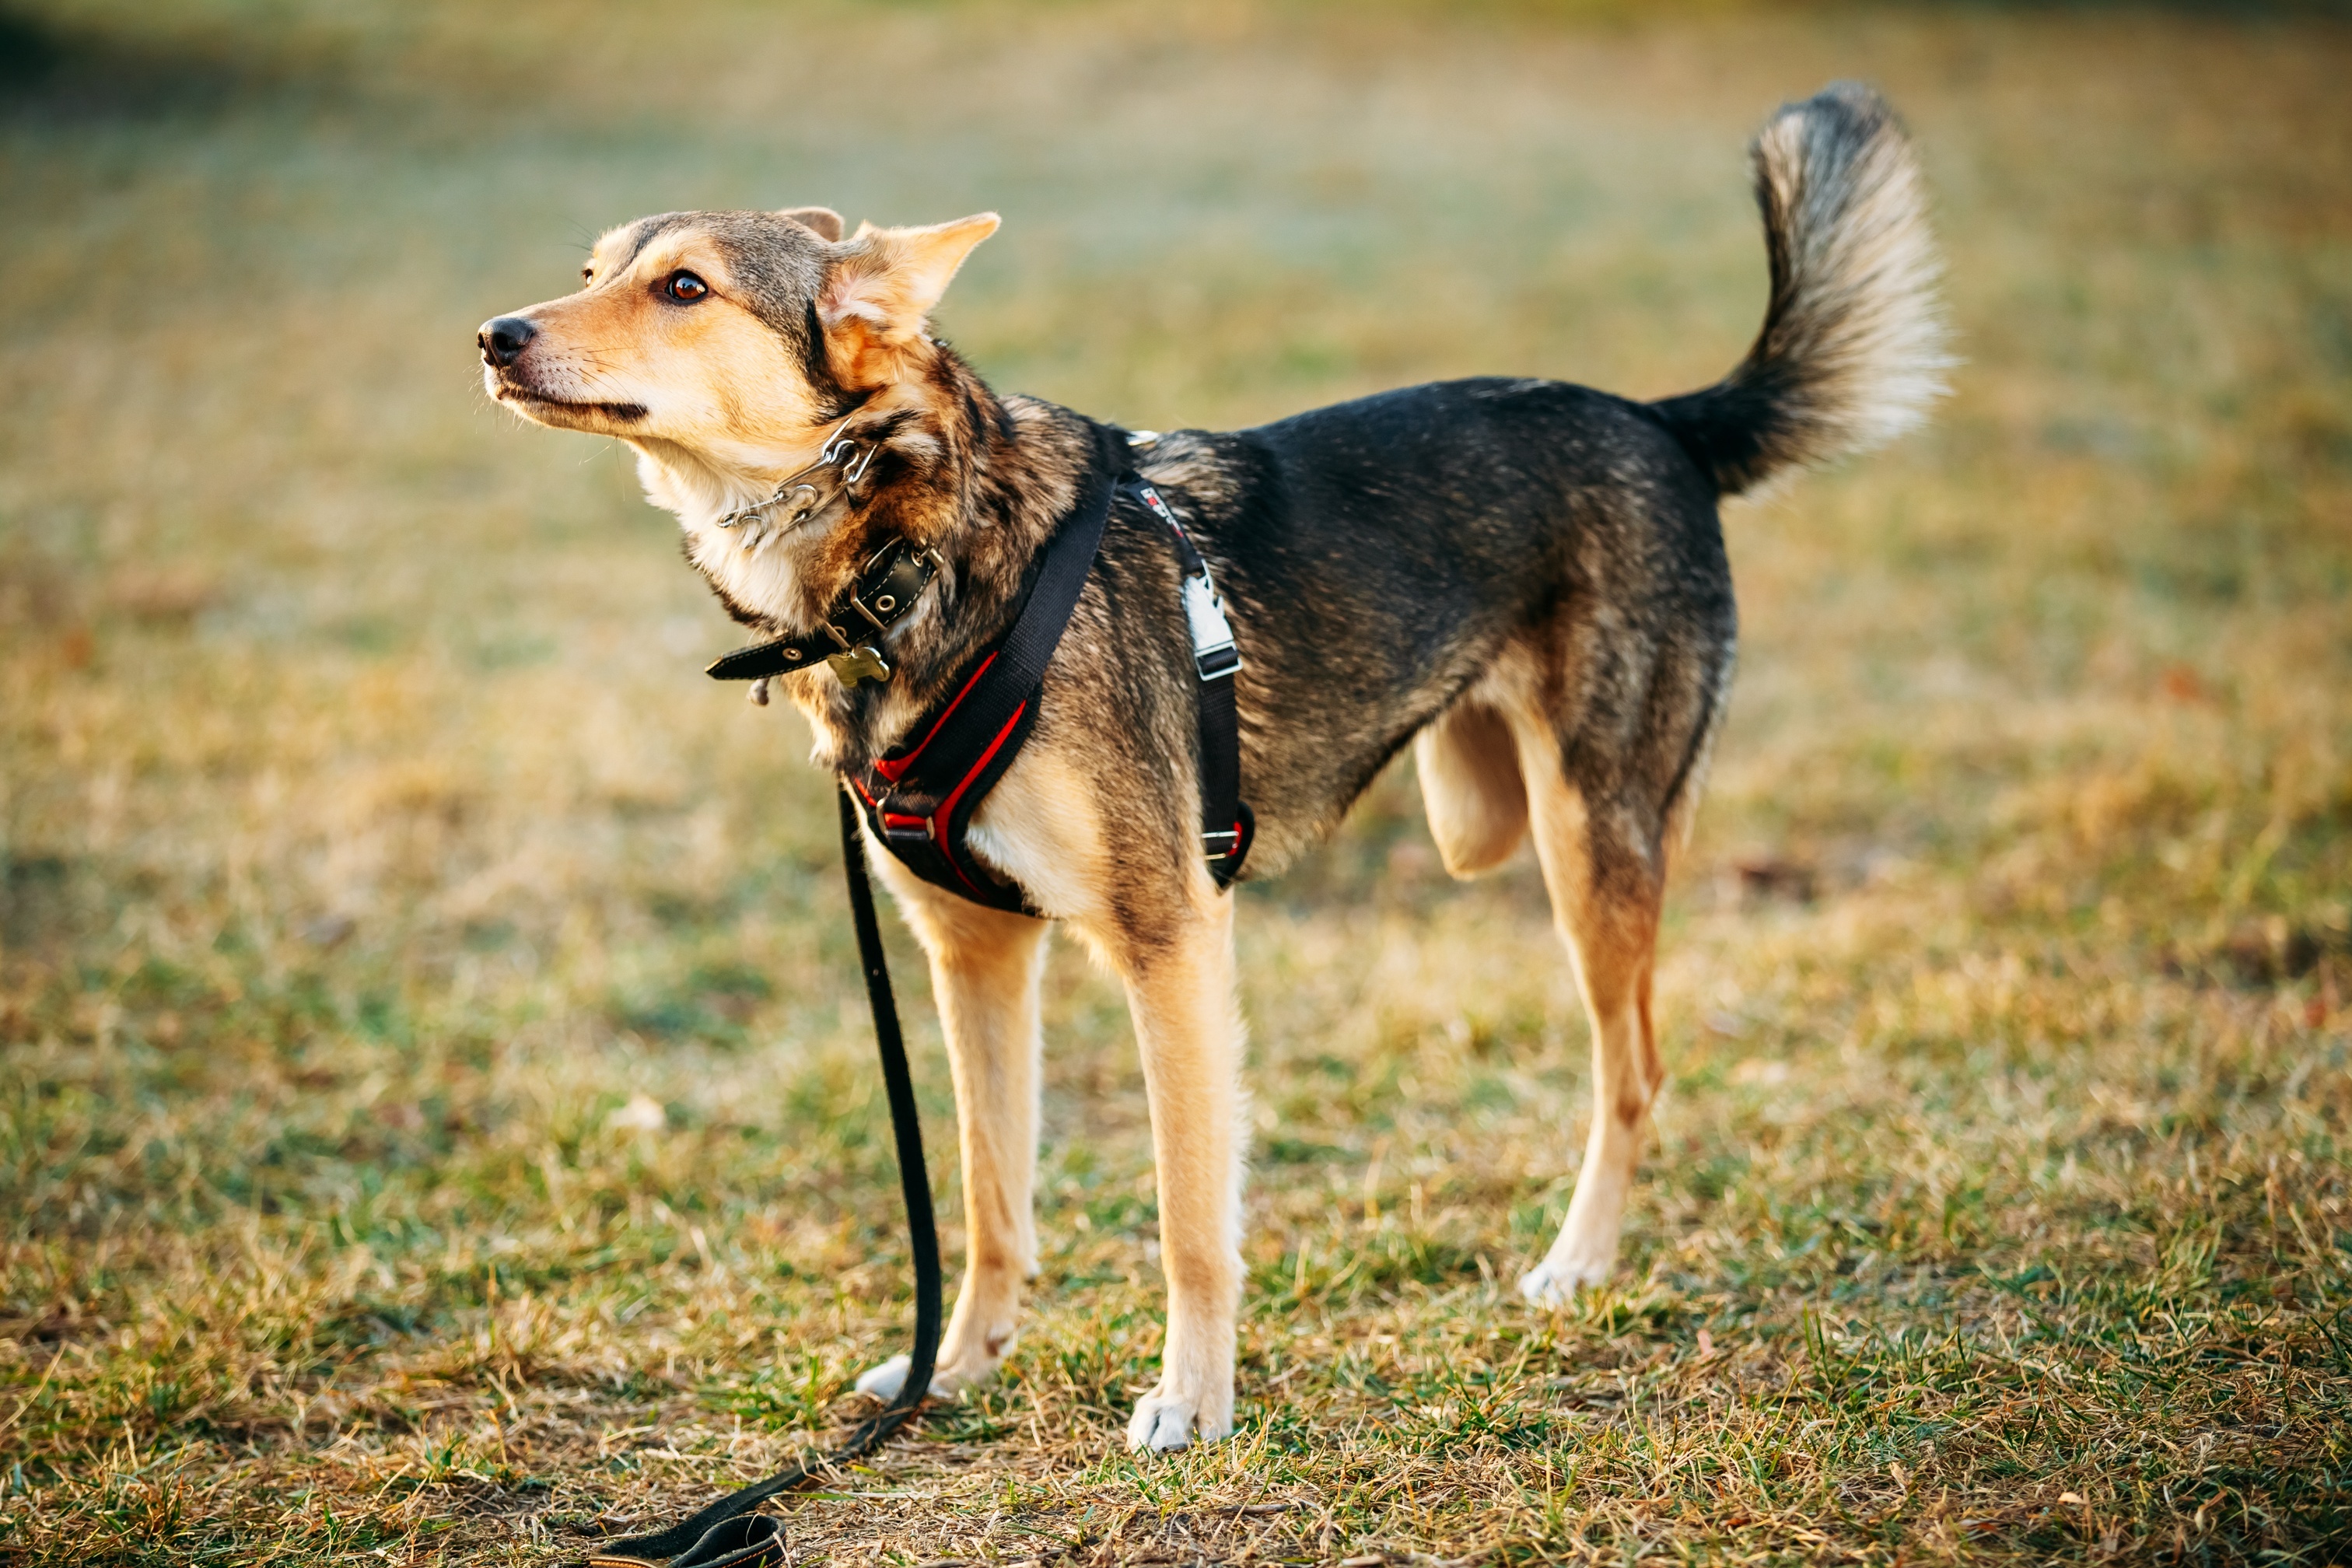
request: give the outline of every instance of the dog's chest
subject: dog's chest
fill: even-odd
[[[786,544],[755,520],[736,530],[720,529],[714,521],[683,523],[687,557],[730,605],[772,622],[787,621],[799,600],[799,574]]]

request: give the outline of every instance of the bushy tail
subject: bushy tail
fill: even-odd
[[[1790,466],[1815,464],[1879,445],[1921,422],[1928,405],[1944,392],[1947,334],[1936,287],[1940,267],[1926,215],[1921,176],[1906,134],[1885,101],[1860,83],[1836,83],[1809,100],[1783,107],[1758,135],[1751,151],[1769,254],[1771,292],[1763,328],[1745,360],[1714,387],[1664,400],[1653,407],[1724,494],[1739,494]]]

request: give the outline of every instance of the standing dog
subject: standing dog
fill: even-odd
[[[1545,1303],[1606,1278],[1661,1068],[1651,1014],[1654,950],[1668,856],[1693,811],[1732,679],[1737,620],[1717,504],[1786,468],[1873,446],[1917,422],[1945,363],[1922,188],[1904,132],[1875,94],[1846,84],[1780,111],[1752,148],[1771,277],[1767,320],[1748,357],[1716,386],[1649,405],[1542,379],[1475,379],[1396,391],[1240,432],[1132,437],[1132,464],[1180,513],[1221,584],[1238,640],[1241,781],[1257,816],[1251,871],[1271,874],[1326,831],[1408,742],[1444,863],[1458,878],[1493,868],[1529,836],[1590,1015],[1596,1104],[1580,1173],[1559,1236],[1520,1288]],[[650,500],[680,517],[686,552],[736,620],[772,636],[812,635],[878,550],[903,541],[939,563],[919,603],[880,638],[891,678],[853,684],[818,664],[780,678],[813,724],[817,764],[853,776],[899,743],[1014,616],[1030,563],[1104,466],[1103,427],[1063,407],[992,392],[925,323],[962,261],[999,219],[844,233],[836,214],[811,209],[657,215],[605,234],[573,294],[488,321],[479,334],[489,395],[535,422],[627,441]],[[971,823],[971,852],[1021,891],[1034,915],[982,907],[874,858],[927,952],[951,1053],[970,1257],[932,1386],[950,1393],[991,1375],[1006,1355],[1036,1251],[1031,1203],[1040,1086],[1039,973],[1048,921],[1064,921],[1127,985],[1149,1091],[1169,1304],[1162,1374],[1129,1421],[1130,1446],[1168,1450],[1232,1430],[1244,1132],[1232,909],[1202,858],[1195,675],[1171,540],[1150,517],[1117,510],[1044,685],[1030,740]],[[798,521],[755,509],[848,430],[870,455],[856,484]],[[859,1380],[887,1396],[905,1376],[904,1357]]]

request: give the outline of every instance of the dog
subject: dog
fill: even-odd
[[[1941,390],[1945,337],[1923,187],[1906,132],[1874,92],[1840,83],[1773,116],[1750,148],[1771,276],[1766,321],[1747,357],[1715,386],[1647,404],[1546,379],[1472,379],[1392,391],[1237,432],[1119,433],[1133,468],[1175,511],[1214,574],[1243,661],[1235,680],[1241,779],[1256,820],[1247,874],[1270,876],[1334,826],[1384,765],[1410,743],[1433,837],[1451,875],[1475,877],[1530,838],[1591,1023],[1595,1105],[1580,1173],[1558,1240],[1518,1283],[1529,1300],[1554,1303],[1608,1277],[1661,1068],[1651,1003],[1655,942],[1669,857],[1682,846],[1728,701],[1738,624],[1717,504],[1790,470],[1877,445],[1917,423]],[[1105,426],[1039,399],[995,394],[927,322],[994,216],[851,233],[829,208],[656,215],[604,235],[572,294],[489,321],[478,335],[488,395],[533,422],[627,442],[649,500],[680,519],[685,553],[734,619],[772,637],[812,637],[882,546],[903,541],[938,566],[919,602],[877,637],[887,679],[861,679],[836,658],[777,678],[812,723],[816,765],[852,778],[898,745],[1015,614],[1033,562],[1101,468]],[[1132,509],[1115,512],[1043,683],[1028,742],[970,821],[969,852],[1024,895],[1020,910],[984,906],[871,857],[927,954],[952,1064],[970,1255],[931,1389],[950,1395],[992,1375],[1009,1352],[1037,1250],[1032,1207],[1040,1089],[1039,977],[1048,926],[1066,925],[1127,987],[1149,1092],[1168,1308],[1160,1376],[1128,1425],[1131,1448],[1171,1450],[1232,1432],[1245,1141],[1233,906],[1201,855],[1199,690],[1169,531]],[[854,429],[866,453],[858,488],[795,527],[760,509]],[[904,1357],[871,1369],[857,1386],[890,1398],[908,1372]]]

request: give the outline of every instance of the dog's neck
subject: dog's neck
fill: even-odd
[[[862,435],[887,442],[892,456],[887,468],[902,478],[916,468],[935,468],[940,451],[920,408],[887,388],[840,420],[811,428],[793,445],[745,449],[696,447],[647,437],[635,440],[641,484],[649,501],[678,517],[687,558],[703,574],[731,616],[742,624],[778,632],[811,629],[840,585],[830,572],[828,542],[842,535],[864,535],[861,517],[879,496],[880,473],[856,496],[845,494],[801,526],[787,528],[773,515],[740,520],[737,514],[772,497],[780,480],[812,468],[831,436],[854,424]]]
[[[841,425],[813,429],[804,448],[753,453],[701,452],[658,441],[637,440],[640,477],[650,501],[678,515],[686,553],[737,621],[775,635],[814,631],[876,551],[896,538],[935,550],[946,564],[921,604],[891,630],[891,662],[899,673],[886,687],[849,690],[823,665],[784,681],[814,726],[820,763],[850,766],[884,748],[920,713],[942,683],[1009,618],[1026,563],[1075,501],[1094,455],[1094,435],[1087,421],[1057,406],[1022,397],[1001,399],[950,349],[939,344],[923,380],[899,383],[873,395]],[[771,497],[779,480],[808,467],[835,429],[874,444],[873,458],[855,485],[798,528],[773,529],[756,521],[722,528],[721,518]]]

